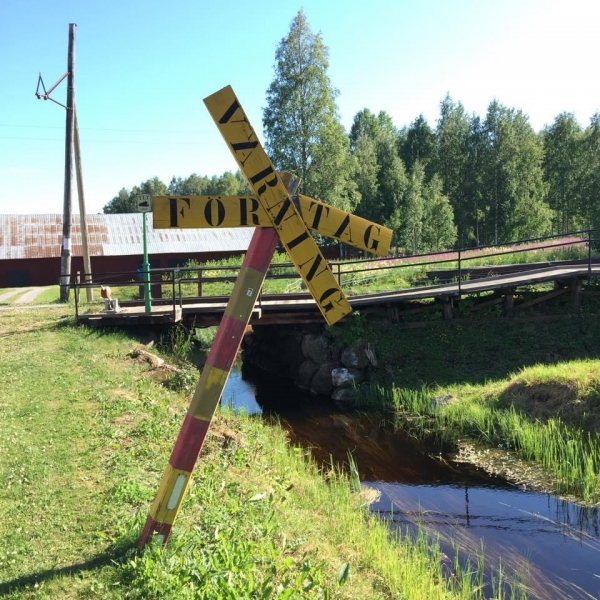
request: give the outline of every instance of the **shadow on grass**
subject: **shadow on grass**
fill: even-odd
[[[475,320],[468,323],[447,321],[433,323],[427,328],[399,329],[386,323],[378,324],[370,335],[376,346],[385,370],[386,365],[394,372],[395,378],[403,388],[419,390],[423,385],[484,384],[488,381],[508,378],[526,367],[541,364],[550,365],[566,361],[598,357],[598,340],[600,336],[600,320],[595,316],[583,316],[536,322],[510,320],[479,322]]]
[[[51,580],[57,577],[74,575],[82,572],[91,571],[98,568],[112,564],[118,563],[131,554],[136,548],[136,542],[130,541],[125,544],[121,545],[95,557],[83,562],[59,568],[48,569],[27,575],[22,576],[6,582],[0,583],[0,597],[12,592],[27,588],[36,584]]]

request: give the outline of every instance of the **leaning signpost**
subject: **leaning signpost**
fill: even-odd
[[[297,181],[291,176],[276,172],[250,124],[231,87],[228,86],[203,100],[255,195],[246,197],[166,196],[153,198],[154,229],[247,226],[256,228],[203,370],[139,540],[140,545],[146,544],[153,535],[162,543],[166,543],[217,406],[278,242],[283,245],[328,324],[333,325],[353,310],[311,235],[309,229],[381,256],[388,255],[391,239],[391,230],[304,196],[296,196]]]

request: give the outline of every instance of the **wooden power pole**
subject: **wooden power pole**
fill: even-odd
[[[80,229],[82,241],[82,248],[85,277],[83,281],[87,284],[91,283],[91,265],[88,241],[88,232],[82,172],[79,132],[75,103],[73,104],[74,122],[74,144],[76,175],[80,216]],[[88,302],[93,302],[93,289],[90,287],[86,287],[86,298]]]
[[[50,88],[46,89],[40,73],[38,80],[38,84],[35,95],[39,99],[50,100],[66,109],[65,160],[63,219],[61,250],[60,291],[60,299],[63,303],[68,301],[70,292],[69,281],[71,274],[71,239],[73,147],[75,154],[76,171],[80,214],[80,228],[82,240],[83,257],[85,277],[85,283],[91,283],[91,266],[88,241],[88,233],[81,166],[81,157],[78,127],[76,113],[75,90],[75,23],[69,23],[68,62],[67,71]],[[66,78],[67,80],[67,99],[65,105],[52,98],[49,94]],[[88,302],[93,301],[93,292],[91,288],[86,288]]]
[[[63,218],[63,238],[61,246],[60,296],[61,302],[67,302],[69,298],[69,282],[71,266],[71,225],[72,203],[72,167],[74,119],[74,102],[75,98],[74,81],[75,55],[75,30],[76,24],[70,23],[69,29],[67,84],[66,123],[65,146],[65,166],[64,189]]]

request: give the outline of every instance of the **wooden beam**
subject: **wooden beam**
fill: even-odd
[[[557,290],[553,291],[545,295],[535,299],[515,306],[518,309],[530,307],[543,302],[559,296],[565,294],[568,290],[568,288],[564,288]]]

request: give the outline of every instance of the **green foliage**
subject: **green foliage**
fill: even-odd
[[[250,193],[250,188],[244,176],[238,170],[235,174],[229,171],[220,176],[214,175],[212,177],[200,176],[195,173],[186,178],[178,177],[173,177],[168,186],[157,177],[152,178],[129,190],[122,188],[117,195],[103,207],[103,213],[129,213],[137,211],[136,202],[136,196],[140,194],[161,195],[173,194],[178,195],[241,195]]]
[[[363,340],[369,330],[366,317],[362,315],[356,310],[351,313],[344,322],[327,327],[328,331],[333,335],[335,341],[336,347],[341,348],[348,347],[360,340]]]
[[[548,185],[548,193],[547,200],[549,205],[554,212],[553,228],[558,231],[565,231],[577,229],[582,224],[577,217],[580,205],[583,199],[582,178],[582,171],[583,131],[572,113],[562,113],[557,116],[552,124],[544,129],[542,136],[544,148],[544,168]]]
[[[176,195],[209,195],[213,196],[222,195],[243,195],[252,193],[248,183],[239,169],[235,174],[229,171],[220,176],[215,175],[211,177],[197,175],[195,172],[186,178],[178,177],[173,177],[168,187],[168,193]]]
[[[411,124],[405,132],[400,136],[398,146],[398,152],[408,170],[411,171],[417,162],[425,168],[426,181],[430,180],[434,172],[438,151],[436,135],[427,122],[422,113]]]
[[[136,196],[140,194],[163,195],[167,194],[167,186],[157,177],[141,182],[139,186],[135,186],[129,191],[123,187],[115,197],[103,207],[104,214],[125,213],[137,212]]]
[[[409,126],[398,131],[384,111],[377,116],[366,108],[356,114],[349,136],[351,147],[357,162],[354,178],[362,197],[356,212],[365,218],[386,224],[395,231],[394,243],[403,245],[406,252],[429,251],[455,242],[461,247],[499,243],[511,239],[522,239],[548,234],[552,230],[560,233],[600,225],[600,117],[593,116],[590,125],[584,132],[572,115],[563,112],[541,136],[536,134],[522,111],[504,106],[496,100],[491,102],[484,118],[475,114],[468,116],[462,104],[447,95],[441,103],[437,129],[433,131],[421,114]],[[441,215],[432,229],[432,215]],[[445,243],[435,241],[441,233]]]
[[[197,368],[191,364],[181,364],[178,368],[177,372],[169,373],[165,383],[168,389],[186,394],[192,393],[196,386],[199,378],[199,373]]]
[[[457,240],[457,228],[454,222],[454,215],[448,197],[443,194],[441,180],[436,173],[423,190],[423,212],[422,235],[422,251],[439,251],[453,247]]]
[[[319,200],[346,210],[352,210],[360,198],[351,175],[355,169],[353,158],[349,152],[349,141],[339,121],[335,100],[338,94],[331,84],[327,74],[329,52],[320,35],[312,32],[302,9],[291,22],[289,33],[281,41],[275,53],[275,76],[267,91],[267,104],[263,112],[263,123],[267,151],[276,167],[290,172],[301,178],[300,191]]]
[[[190,331],[180,323],[179,323],[169,329],[167,333],[160,338],[158,348],[163,352],[169,355],[178,362],[185,363],[189,358],[192,347],[193,332]]]

